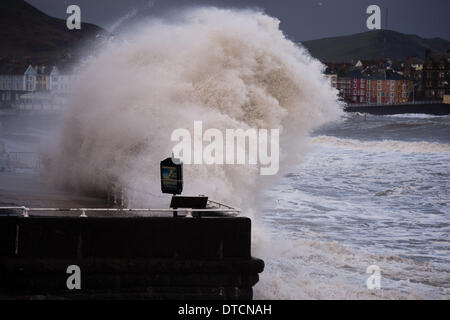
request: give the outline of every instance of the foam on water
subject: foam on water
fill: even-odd
[[[290,238],[289,245],[284,242],[273,242],[281,256],[272,256],[268,268],[273,270],[278,277],[267,279],[270,284],[260,291],[265,298],[270,293],[290,298],[363,298],[448,299],[450,295],[450,254],[448,244],[450,237],[450,172],[448,168],[449,153],[447,144],[432,143],[433,134],[429,133],[431,141],[416,143],[405,141],[370,141],[322,136],[312,138],[313,148],[305,161],[291,170],[280,183],[268,192],[264,220],[273,229],[272,233]],[[370,265],[380,266],[382,277],[382,291],[370,291],[365,287],[366,269]],[[345,125],[351,135],[351,127],[360,129],[361,123],[348,118]],[[296,284],[303,289],[295,291]],[[278,288],[276,293],[270,288]],[[369,121],[363,124],[370,127]]]
[[[410,153],[439,153],[443,152],[448,153],[450,152],[450,144],[446,144],[434,142],[425,142],[427,141],[414,142],[393,140],[371,141],[362,141],[354,139],[344,139],[331,136],[318,136],[311,139],[313,143],[352,150],[359,150],[381,152],[386,151],[394,151]]]

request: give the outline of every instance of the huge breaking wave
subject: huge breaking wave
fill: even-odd
[[[325,122],[336,118],[340,112],[336,102],[336,91],[330,87],[322,75],[322,64],[308,55],[303,49],[287,39],[279,29],[279,21],[260,12],[231,10],[212,8],[199,8],[186,11],[178,16],[176,22],[158,20],[143,24],[123,41],[111,42],[95,57],[85,63],[80,76],[80,83],[71,101],[71,108],[65,124],[55,174],[60,182],[83,191],[102,190],[113,183],[149,193],[141,195],[133,193],[133,205],[155,205],[162,200],[150,194],[159,194],[159,161],[170,155],[174,144],[170,140],[171,132],[178,127],[192,130],[194,120],[203,120],[203,129],[214,128],[221,130],[229,128],[278,128],[282,130],[281,138],[282,165],[295,162],[305,143],[305,138],[312,129]],[[247,201],[261,182],[255,167],[226,165],[220,166],[192,166],[185,167],[185,193],[202,194],[243,207],[248,204],[247,210],[255,206]]]
[[[287,39],[279,29],[279,21],[262,13],[249,10],[242,11],[212,8],[196,8],[179,14],[175,22],[164,20],[154,20],[141,25],[123,41],[113,41],[105,45],[104,49],[84,63],[80,75],[80,82],[71,99],[71,107],[64,124],[52,174],[57,182],[84,192],[105,191],[112,184],[119,184],[132,190],[130,206],[167,207],[169,199],[160,195],[159,161],[170,155],[173,145],[170,141],[172,130],[179,128],[192,129],[195,120],[203,120],[203,129],[214,128],[222,130],[229,128],[280,128],[281,174],[293,163],[298,163],[309,147],[308,135],[315,128],[328,121],[337,119],[341,113],[336,100],[336,92],[322,75],[323,65],[309,56],[306,50]],[[343,277],[339,264],[357,264],[363,270],[373,259],[347,250],[338,244],[284,239],[273,240],[259,222],[258,215],[264,189],[274,182],[274,177],[260,177],[255,166],[219,165],[185,165],[185,194],[206,194],[216,200],[227,202],[242,208],[244,214],[253,217],[253,253],[267,261],[266,270],[256,288],[256,298],[369,298],[381,295],[369,292],[364,286],[364,279],[348,280],[353,277],[355,270]],[[341,257],[338,264],[333,257]]]

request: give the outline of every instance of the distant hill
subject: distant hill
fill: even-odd
[[[23,0],[0,0],[0,58],[4,59],[27,60],[37,63],[48,64],[66,60],[71,60],[75,58],[78,53],[77,49],[88,43],[97,41],[95,37],[101,35],[106,35],[105,31],[99,27],[92,24],[82,23],[81,30],[68,30],[65,20],[54,18],[49,16],[30,5]]]
[[[367,60],[383,58],[390,58],[394,61],[398,59],[404,59],[408,56],[414,55],[423,59],[427,48],[439,52],[445,52],[450,49],[450,41],[439,38],[425,39],[415,35],[409,35],[389,30],[375,30],[367,32],[351,35],[307,41],[302,42],[302,45],[307,48],[312,55],[324,62],[350,62],[353,60],[363,59]]]

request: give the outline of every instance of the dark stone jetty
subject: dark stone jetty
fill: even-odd
[[[34,216],[26,217],[10,215],[0,215],[0,299],[7,299],[252,299],[253,288],[264,268],[264,261],[251,257],[251,219],[243,217],[202,217],[198,218],[178,217],[116,217]],[[80,266],[81,274],[81,289],[68,289],[66,282],[70,275],[66,269],[72,265]]]
[[[344,108],[344,111],[349,112],[355,112],[371,114],[376,115],[380,115],[409,114],[420,114],[443,115],[450,115],[450,104],[446,104],[437,102],[435,103],[426,103],[402,104],[394,105],[396,104],[386,105],[358,105],[354,106],[350,104]]]

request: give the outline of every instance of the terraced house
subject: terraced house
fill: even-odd
[[[449,86],[450,78],[450,50],[445,53],[437,53],[427,50],[425,60],[423,67],[422,76],[422,86],[424,90],[424,95],[427,100],[439,100],[443,99],[444,95],[450,94]]]
[[[45,66],[34,66],[30,65],[26,66],[14,63],[6,64],[0,65],[0,108],[23,108],[25,104],[43,103],[43,101],[49,101],[59,97],[64,97],[68,95],[78,78],[66,69],[61,70],[55,66],[51,67]]]
[[[357,70],[349,72],[346,76],[339,78],[337,82],[338,88],[343,99],[348,103],[392,104],[408,102],[414,98],[413,93],[413,82],[394,72],[385,72],[372,75],[366,75]]]
[[[13,64],[0,66],[0,107],[11,106],[20,101],[20,96],[24,94],[36,91],[36,82],[37,72],[31,65],[27,66]]]

